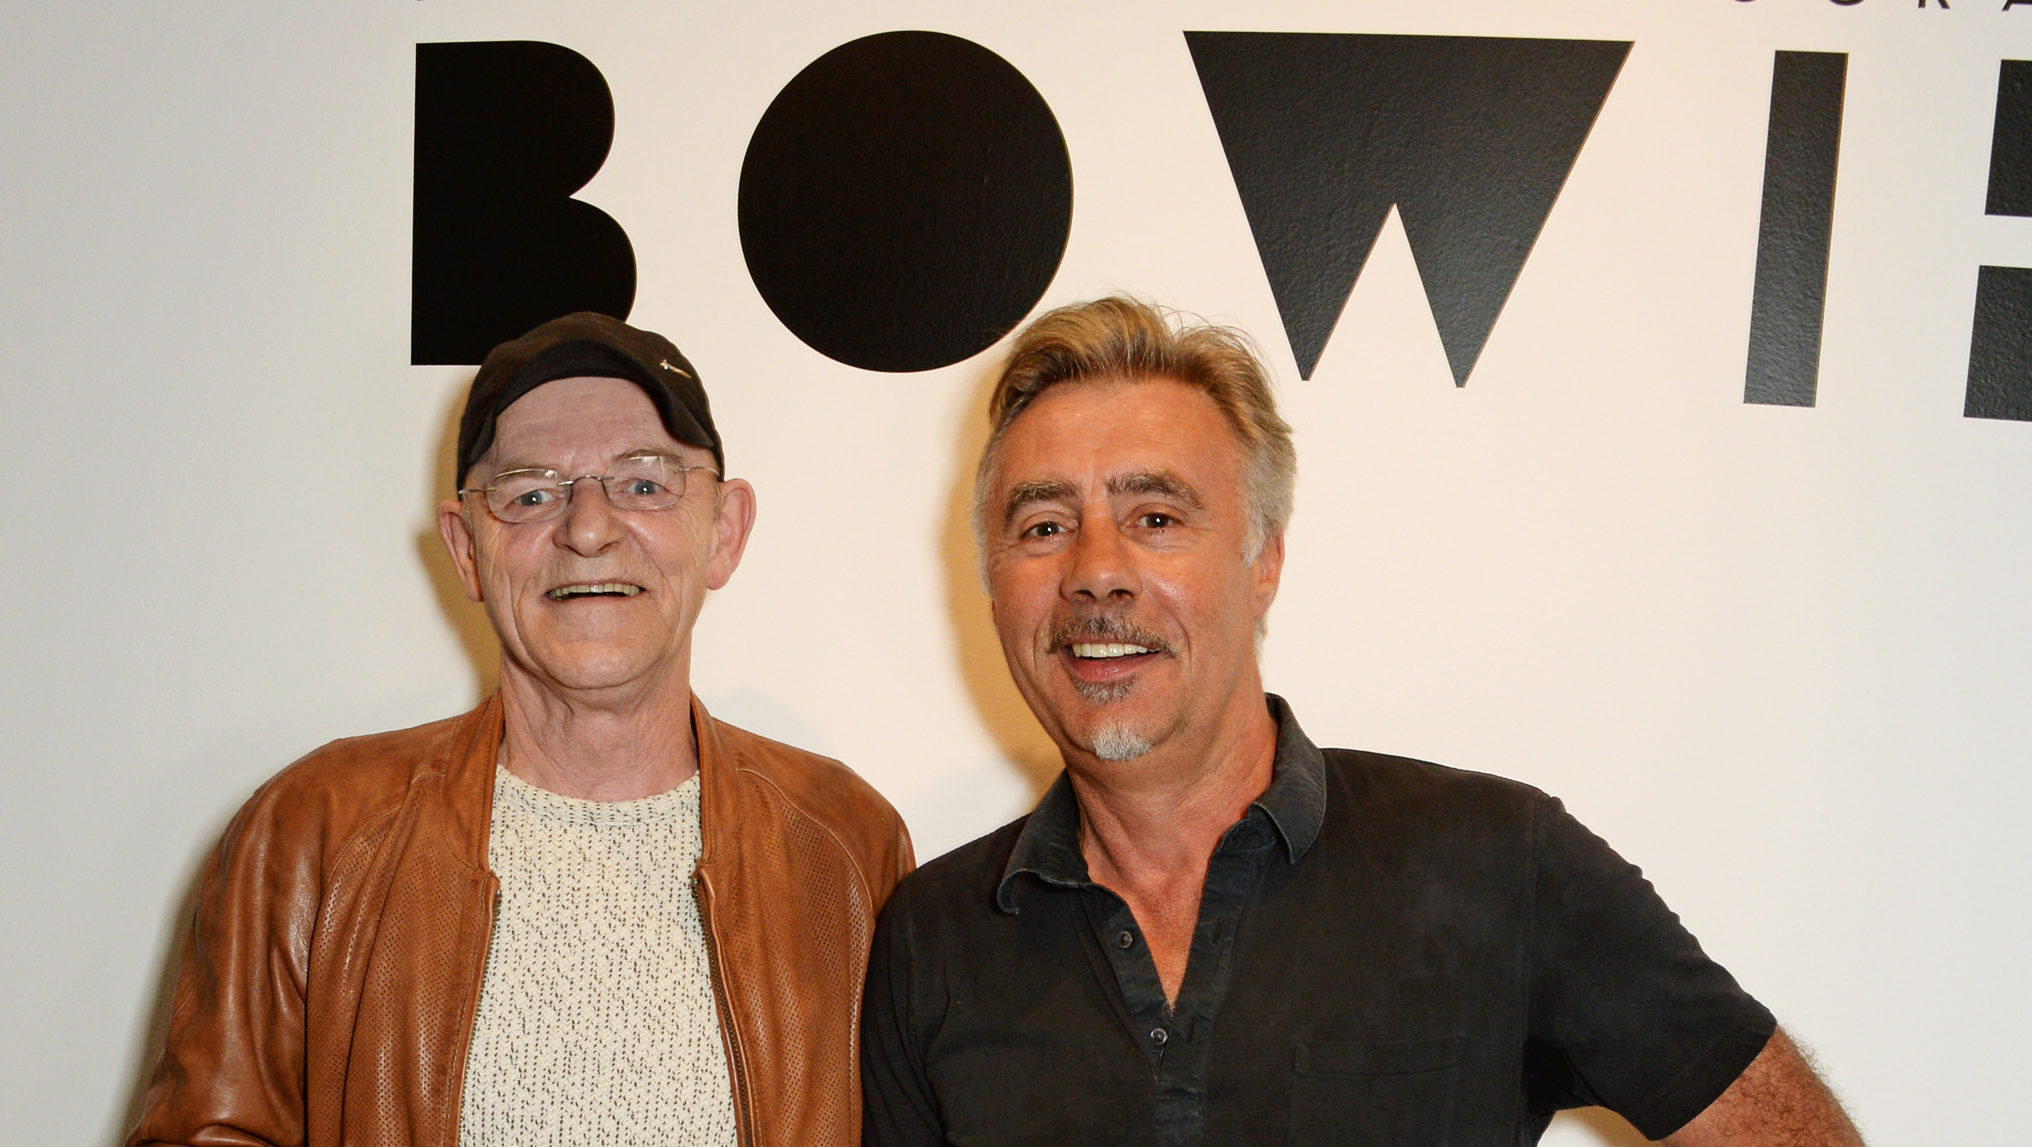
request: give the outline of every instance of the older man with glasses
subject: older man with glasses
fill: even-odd
[[[724,449],[695,370],[669,341],[606,316],[576,313],[495,348],[474,378],[460,426],[457,494],[439,506],[439,525],[468,597],[482,604],[502,643],[501,690],[462,718],[326,745],[265,784],[232,822],[204,878],[182,963],[167,1041],[131,1143],[508,1144],[575,1142],[810,1145],[858,1142],[857,1014],[874,917],[912,861],[908,837],[893,808],[845,767],[713,720],[690,690],[691,637],[706,594],[732,577],[756,515],[751,485],[725,476]]]

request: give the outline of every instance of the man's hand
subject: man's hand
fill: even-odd
[[[1863,1140],[1839,1104],[1782,1028],[1776,1029],[1764,1048],[1727,1090],[1685,1126],[1662,1141],[1672,1147],[1863,1147]]]

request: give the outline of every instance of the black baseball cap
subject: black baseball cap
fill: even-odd
[[[550,321],[490,351],[474,377],[460,422],[458,442],[458,479],[462,485],[470,468],[491,447],[499,415],[518,399],[547,382],[574,377],[612,377],[634,382],[648,395],[670,435],[682,442],[711,450],[717,469],[725,471],[722,442],[712,420],[708,398],[692,365],[669,340],[606,315],[580,311]]]

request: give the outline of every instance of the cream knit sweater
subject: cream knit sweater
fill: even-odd
[[[465,1076],[460,1133],[462,1147],[534,1147],[546,1144],[735,1144],[736,1138],[729,1072],[716,1014],[705,938],[691,880],[701,851],[698,777],[659,795],[621,803],[574,799],[538,788],[501,769],[497,772],[488,859],[502,886]]]

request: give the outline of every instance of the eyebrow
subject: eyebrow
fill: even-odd
[[[1110,478],[1107,484],[1108,493],[1113,496],[1132,495],[1158,495],[1172,499],[1192,509],[1201,509],[1204,505],[1202,498],[1191,484],[1171,472],[1157,470],[1136,472]]]
[[[1055,479],[1019,483],[1011,489],[1005,501],[1001,522],[1005,528],[1026,508],[1037,503],[1069,500],[1077,493],[1070,482]]]
[[[1106,489],[1111,497],[1155,495],[1172,499],[1192,509],[1202,509],[1205,503],[1194,487],[1170,471],[1150,470],[1118,475],[1107,480]],[[1002,523],[1005,528],[1027,507],[1040,503],[1074,500],[1078,490],[1069,482],[1058,478],[1020,483],[1011,489],[1004,504]]]

